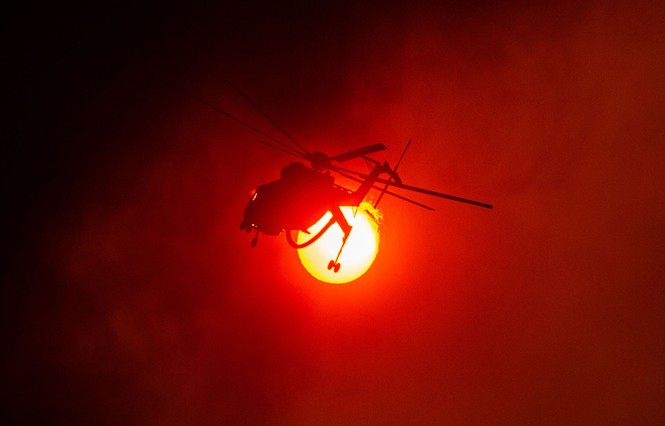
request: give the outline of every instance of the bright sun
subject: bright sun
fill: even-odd
[[[341,266],[338,272],[326,269],[330,260],[335,259],[342,243],[343,233],[337,222],[332,226],[316,241],[307,247],[299,249],[298,252],[301,262],[311,275],[324,282],[338,284],[347,283],[356,279],[363,275],[373,263],[378,251],[379,238],[378,225],[376,219],[378,212],[374,212],[370,215],[367,210],[372,211],[372,205],[363,202],[360,207],[341,207],[342,212],[351,226],[352,230],[341,254],[338,261]],[[318,222],[309,228],[310,235],[299,231],[297,239],[298,244],[305,242],[325,226],[333,215],[328,211]]]

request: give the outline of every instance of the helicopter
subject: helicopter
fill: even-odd
[[[310,152],[292,137],[235,85],[228,81],[225,82],[290,142],[285,142],[240,119],[202,98],[185,91],[180,91],[272,142],[259,139],[258,142],[309,163],[293,162],[282,168],[279,179],[261,185],[252,191],[240,224],[240,230],[255,234],[249,246],[256,247],[260,232],[273,237],[285,233],[288,244],[297,250],[315,243],[332,225],[337,224],[343,232],[342,243],[335,259],[329,261],[327,268],[335,272],[340,270],[339,258],[353,228],[342,213],[341,206],[359,207],[372,189],[380,190],[380,195],[373,204],[374,209],[386,194],[429,210],[433,208],[389,190],[392,187],[489,209],[494,208],[491,204],[404,184],[397,173],[400,164],[411,143],[410,139],[393,169],[388,163],[375,160],[369,155],[387,149],[385,145],[377,143],[332,156],[316,151]],[[369,173],[363,173],[339,165],[353,159],[362,159],[371,167]],[[313,236],[308,229],[328,212],[332,214],[327,223]],[[360,184],[355,190],[336,183],[333,173]],[[300,244],[291,236],[295,230],[311,236]]]

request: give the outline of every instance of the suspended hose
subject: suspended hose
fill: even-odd
[[[335,218],[331,217],[327,224],[316,234],[311,238],[307,241],[299,244],[294,240],[291,234],[292,230],[286,230],[285,232],[287,240],[290,246],[296,249],[300,249],[306,247],[310,245],[320,238],[329,228],[331,226],[335,223]]]

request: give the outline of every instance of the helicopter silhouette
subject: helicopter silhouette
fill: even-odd
[[[260,232],[273,237],[284,232],[289,245],[297,250],[315,243],[332,225],[337,224],[343,232],[342,243],[335,259],[330,260],[327,267],[335,272],[340,270],[339,258],[353,228],[341,211],[342,206],[359,207],[372,189],[381,190],[380,195],[373,204],[375,208],[386,194],[429,210],[435,209],[387,189],[392,187],[491,209],[493,205],[405,184],[396,172],[411,143],[410,139],[393,169],[385,162],[379,162],[368,155],[387,149],[385,145],[377,143],[332,156],[317,151],[309,152],[283,129],[234,84],[225,82],[285,137],[290,143],[284,142],[231,114],[202,98],[185,91],[180,91],[256,133],[272,141],[258,140],[258,142],[310,163],[292,162],[281,170],[279,179],[259,186],[252,192],[243,214],[239,229],[248,233],[256,232],[249,245],[256,247]],[[364,173],[338,165],[354,159],[363,159],[370,168],[369,173]],[[355,190],[335,183],[334,173],[361,184]],[[308,229],[328,212],[332,214],[327,223],[313,236]],[[292,235],[295,230],[311,236],[305,241],[297,244]]]

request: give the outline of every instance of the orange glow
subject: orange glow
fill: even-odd
[[[316,278],[324,282],[336,284],[348,283],[362,276],[371,266],[378,252],[379,238],[378,226],[377,222],[373,217],[378,217],[378,212],[373,210],[372,205],[363,202],[360,207],[341,207],[342,212],[352,228],[338,262],[342,265],[337,273],[327,269],[329,261],[335,259],[342,243],[343,231],[336,223],[332,226],[315,242],[309,246],[298,250],[299,257],[305,268]],[[310,235],[299,232],[297,239],[299,244],[308,240],[327,224],[332,215],[328,211],[318,222],[309,228]]]

